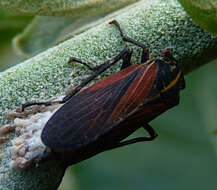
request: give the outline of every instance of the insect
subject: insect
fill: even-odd
[[[124,35],[118,22],[115,20],[109,23],[115,25],[119,31],[123,41],[133,44],[142,48],[141,60],[141,64],[135,65],[131,65],[131,60],[132,50],[127,48],[122,51],[116,56],[110,60],[95,68],[90,67],[88,64],[77,58],[71,57],[69,62],[77,62],[86,66],[94,73],[73,90],[70,94],[66,95],[62,100],[56,103],[63,104],[47,122],[42,132],[41,137],[42,142],[47,146],[40,160],[54,159],[62,159],[66,165],[71,165],[91,157],[101,152],[143,141],[152,141],[158,135],[148,123],[156,117],[171,108],[179,104],[179,91],[185,88],[185,82],[182,72],[179,68],[178,63],[167,49],[163,50],[160,58],[149,58],[149,50],[145,45],[130,38]],[[121,71],[81,91],[87,84],[100,74],[120,60],[123,60]],[[127,140],[123,140],[128,136],[141,127],[142,127],[149,133],[150,137],[140,137]],[[42,105],[49,106],[56,102],[34,102],[32,103],[27,103],[22,106],[23,111],[27,107],[34,105]]]

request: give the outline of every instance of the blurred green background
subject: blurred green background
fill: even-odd
[[[181,92],[181,102],[179,106],[170,110],[153,121],[151,124],[159,134],[158,138],[153,142],[141,143],[103,153],[83,162],[69,168],[65,175],[59,190],[69,190],[73,189],[78,190],[94,190],[98,189],[103,190],[129,190],[134,189],[157,190],[181,190],[185,189],[190,190],[194,189],[201,190],[207,189],[210,190],[217,188],[217,168],[215,146],[216,142],[212,138],[210,134],[217,132],[210,130],[217,126],[217,85],[217,62],[213,62],[185,76],[186,80],[187,88]],[[18,33],[22,31],[31,20],[31,17],[23,17],[14,16],[0,8],[0,72],[24,60],[16,55],[12,47],[12,38]],[[141,129],[134,136],[143,135],[147,132]]]

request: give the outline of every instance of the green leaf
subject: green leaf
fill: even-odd
[[[1,41],[0,45],[3,45],[4,43],[9,41],[14,35],[22,30],[29,22],[32,18],[33,17],[21,16],[16,16],[3,9],[0,6],[0,43]]]
[[[24,58],[28,58],[50,47],[51,46],[53,46],[74,28],[76,28],[77,20],[74,18],[67,18],[47,17],[43,17],[37,16],[28,26],[24,31],[16,36],[13,41],[13,45],[15,50],[18,55]]]
[[[21,59],[17,57],[12,48],[12,46],[11,39],[19,32],[21,32],[26,25],[31,21],[32,17],[22,16],[17,16],[13,15],[0,7],[0,55],[1,59],[0,64],[0,72],[13,65],[21,61]]]
[[[14,65],[17,63],[21,62],[23,60],[21,59],[17,56],[13,50],[13,49],[10,43],[5,43],[5,44],[0,46],[0,59],[1,57],[0,66],[0,72],[1,72]]]
[[[78,17],[86,15],[84,16],[89,16],[101,13],[103,14],[111,12],[111,11],[122,7],[127,5],[139,1],[137,0],[118,0],[120,1],[114,0],[69,0],[63,1],[55,0],[49,1],[51,0],[18,0],[20,1],[14,0],[1,0],[0,5],[5,8],[17,14],[28,15],[54,16],[69,16]]]
[[[214,34],[217,34],[217,0],[179,0],[180,2],[188,13],[189,13],[194,21],[208,31]]]

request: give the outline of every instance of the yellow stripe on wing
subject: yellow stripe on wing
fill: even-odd
[[[167,91],[175,85],[180,78],[182,74],[181,70],[177,75],[175,79],[171,81],[171,83],[158,94],[149,100],[147,101],[152,101],[160,97],[160,94]]]
[[[181,70],[177,75],[175,79],[171,81],[171,83],[165,88],[160,92],[165,92],[174,86],[180,78],[182,73],[181,74]]]

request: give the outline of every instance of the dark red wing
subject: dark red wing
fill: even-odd
[[[95,84],[76,95],[59,109],[51,118],[47,123],[42,132],[42,140],[45,145],[59,152],[72,151],[78,148],[96,140],[100,136],[101,136],[110,130],[127,117],[146,99],[156,77],[157,71],[157,64],[151,64],[149,65],[138,65],[132,66]]]

